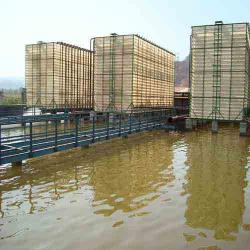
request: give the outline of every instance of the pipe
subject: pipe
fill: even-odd
[[[168,119],[168,123],[175,123],[179,121],[183,121],[189,116],[185,115],[181,115],[179,116],[169,117]]]

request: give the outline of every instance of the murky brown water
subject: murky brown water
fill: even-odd
[[[172,250],[189,249],[240,249],[244,250],[249,249],[250,241],[250,138],[239,137],[237,128],[229,126],[219,130],[219,135],[212,135],[210,131],[202,131],[183,134],[168,134],[164,132],[148,132],[125,139],[117,139],[82,150],[78,149],[32,160],[25,164],[22,171],[2,167],[0,174],[1,183],[0,188],[0,250],[26,249],[115,249],[168,249]]]

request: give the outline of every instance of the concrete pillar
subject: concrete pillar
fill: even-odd
[[[114,127],[115,125],[115,114],[113,113],[109,113],[109,121],[110,127]]]
[[[188,118],[185,120],[185,126],[186,130],[192,130],[192,119]]]
[[[212,122],[212,130],[211,128],[212,132],[213,133],[217,133],[218,131],[218,127],[219,129],[218,125],[218,121],[214,120]]]
[[[197,120],[196,119],[192,119],[192,127],[196,127],[195,128],[197,127]]]
[[[247,122],[240,122],[240,136],[246,136],[247,134]]]

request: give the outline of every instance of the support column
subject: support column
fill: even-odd
[[[189,118],[185,120],[185,126],[186,130],[192,130],[192,119]]]
[[[219,128],[218,125],[218,121],[217,120],[213,120],[212,123],[212,130],[211,128],[212,132],[213,133],[217,133]]]
[[[192,119],[192,127],[197,128],[198,121],[196,119]]]
[[[115,114],[113,113],[109,113],[109,124],[111,128],[114,128],[115,126]]]
[[[119,114],[119,136],[121,136],[122,131],[121,130],[122,116],[123,115]]]
[[[129,117],[129,132],[127,133],[131,134],[132,132],[132,115],[130,112]]]
[[[248,135],[247,130],[248,125],[246,121],[242,121],[241,123],[240,121],[240,136],[247,136]]]
[[[75,116],[75,147],[78,147],[78,137],[79,123],[79,117],[77,116]]]
[[[92,121],[92,143],[96,142],[95,141],[95,128],[96,130],[95,126],[96,118],[96,113],[93,111],[91,111],[90,114],[90,121]]]
[[[33,155],[33,125],[31,121],[29,127],[30,131],[29,140],[30,138],[29,145],[29,157],[32,157]]]
[[[58,121],[55,119],[54,123],[55,121],[55,135],[54,148],[55,153],[57,151],[58,141]]]
[[[107,113],[106,116],[106,139],[109,139],[110,126],[110,122],[109,113]]]

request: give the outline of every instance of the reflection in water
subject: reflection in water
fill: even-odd
[[[109,208],[96,211],[98,213],[107,216],[118,210],[122,210],[124,212],[129,212],[147,206],[147,204],[160,196],[158,192],[159,188],[174,180],[172,162],[173,155],[172,148],[172,141],[161,141],[156,139],[158,143],[139,144],[132,148],[129,148],[123,152],[118,149],[120,153],[106,156],[104,162],[101,167],[97,167],[100,162],[97,161],[95,171],[90,181],[91,186],[94,188],[94,205],[108,204]]]
[[[247,249],[249,242],[250,189],[248,184],[250,176],[247,172],[250,139],[239,137],[237,128],[226,127],[216,135],[212,135],[210,131],[195,131],[183,134],[170,134],[158,131],[139,134],[126,139],[116,139],[100,145],[96,144],[87,149],[75,149],[32,160],[25,164],[22,169],[0,168],[0,245],[0,249],[18,249],[20,242],[30,249],[30,242],[51,244],[43,249],[79,249],[83,245],[90,249],[169,249],[173,250],[188,249]]]
[[[184,190],[189,194],[187,201],[187,209],[185,213],[186,220],[186,224],[193,228],[208,229],[213,230],[215,239],[234,240],[237,238],[231,233],[237,233],[242,220],[244,209],[244,189],[247,185],[246,176],[247,168],[246,170],[248,151],[248,145],[249,141],[244,138],[240,138],[236,132],[230,129],[216,135],[211,134],[203,131],[196,134],[188,135],[186,139],[188,145],[187,162],[189,166],[186,177],[187,183]]]
[[[0,214],[2,219],[4,217],[4,213],[2,209],[2,191],[0,191]]]
[[[117,210],[125,212],[133,211],[146,206],[150,202],[156,199],[159,195],[159,188],[174,180],[172,161],[173,156],[172,147],[178,136],[166,140],[162,139],[160,133],[155,133],[133,137],[128,140],[116,140],[113,142],[106,142],[103,150],[100,144],[84,150],[74,150],[69,153],[60,153],[46,157],[46,161],[35,159],[26,164],[23,171],[12,169],[2,170],[1,178],[3,183],[1,189],[3,193],[1,210],[2,216],[8,216],[24,212],[32,214],[37,211],[44,211],[49,206],[55,204],[55,201],[63,197],[66,193],[78,190],[88,187],[92,194],[89,198],[93,202],[94,213],[108,216]]]

